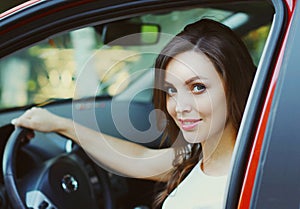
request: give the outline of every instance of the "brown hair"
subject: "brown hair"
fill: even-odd
[[[246,47],[240,38],[228,27],[216,21],[208,19],[202,19],[202,20],[186,26],[183,31],[176,35],[164,48],[156,59],[155,68],[155,78],[154,101],[155,108],[161,110],[166,114],[167,120],[167,125],[163,140],[169,139],[171,144],[183,140],[179,129],[169,114],[166,109],[166,94],[163,90],[162,86],[165,78],[165,70],[169,62],[178,54],[188,51],[195,51],[203,53],[208,57],[223,80],[224,84],[227,101],[228,116],[235,129],[238,130],[244,109],[256,68],[253,63],[250,55]],[[161,205],[163,201],[170,193],[187,175],[190,171],[197,163],[201,157],[201,153],[202,149],[200,144],[193,144],[190,152],[183,153],[182,160],[174,160],[181,163],[176,164],[173,172],[165,188],[157,197],[153,205],[157,207]]]

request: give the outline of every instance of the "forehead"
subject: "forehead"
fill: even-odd
[[[215,80],[215,79],[219,80],[221,78],[220,77],[215,68],[213,64],[208,57],[204,54],[200,52],[191,51],[187,51],[177,55],[170,61],[166,68],[166,75],[165,79],[167,82],[171,82],[175,80],[186,80],[191,78],[192,77],[199,77],[200,79],[207,80]]]

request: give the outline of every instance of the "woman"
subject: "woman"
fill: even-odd
[[[256,69],[244,44],[229,28],[215,21],[204,19],[189,25],[166,46],[158,57],[156,63],[156,86],[164,85],[164,87],[157,87],[155,93],[156,107],[168,113],[168,135],[172,141],[182,135],[185,140],[192,145],[191,152],[181,152],[181,160],[177,164],[168,182],[166,189],[160,193],[157,199],[158,204],[168,197],[164,204],[165,208],[221,208],[227,175],[237,133],[254,74]],[[173,189],[179,185],[178,189]]]
[[[166,139],[171,140],[174,146],[168,148],[154,150],[109,136],[105,135],[82,126],[68,119],[53,114],[43,109],[35,108],[27,111],[20,117],[12,122],[17,125],[45,132],[55,132],[65,135],[83,147],[94,159],[107,167],[125,175],[138,178],[144,178],[161,181],[168,181],[165,188],[158,196],[155,202],[156,207],[163,205],[162,208],[221,208],[223,201],[227,176],[237,133],[251,84],[255,71],[255,67],[246,48],[240,39],[227,27],[212,20],[204,19],[189,25],[166,46],[156,60],[156,73],[154,97],[155,107],[164,111],[167,118],[167,127],[164,135]],[[127,165],[135,165],[131,167]]]

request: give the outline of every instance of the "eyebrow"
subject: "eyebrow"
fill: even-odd
[[[185,85],[188,85],[196,80],[206,80],[209,78],[203,77],[195,76],[191,78],[186,81],[185,80]],[[165,80],[164,80],[163,84],[164,86],[168,85],[172,85],[173,87],[173,84]]]
[[[195,76],[191,78],[186,81],[185,82],[186,86],[187,85],[195,81],[196,80],[204,80],[208,78],[200,78],[199,76]]]

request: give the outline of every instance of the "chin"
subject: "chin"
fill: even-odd
[[[196,136],[193,134],[194,135],[190,134],[187,134],[183,133],[183,136],[186,142],[193,144],[196,143],[201,143],[205,141],[205,138],[203,137]]]

